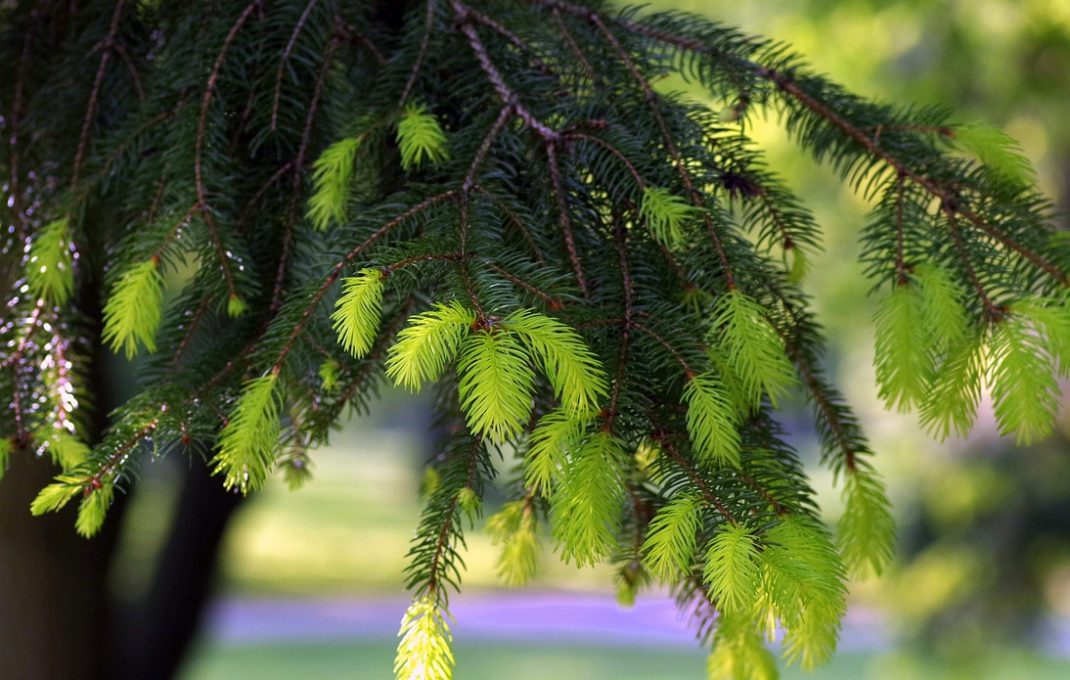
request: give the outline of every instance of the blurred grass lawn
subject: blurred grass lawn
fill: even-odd
[[[456,644],[456,678],[482,680],[696,680],[705,677],[703,652],[696,650],[584,646],[572,647],[505,644],[472,644],[459,639]],[[287,680],[301,678],[352,678],[356,680],[390,678],[393,656],[393,641],[366,641],[340,644],[203,646],[182,680]],[[1042,680],[1070,677],[1070,663],[1006,651],[965,666],[940,666],[906,657],[841,653],[828,665],[808,674],[795,668],[783,671],[782,680]]]

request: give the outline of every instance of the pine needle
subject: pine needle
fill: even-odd
[[[518,336],[531,351],[547,376],[556,396],[569,413],[578,414],[598,409],[598,402],[607,395],[606,379],[600,362],[575,330],[555,319],[532,310],[522,309],[509,314],[502,322],[502,326]]]
[[[338,340],[344,349],[358,359],[363,358],[371,349],[376,338],[381,320],[381,308],[383,293],[383,274],[379,269],[364,268],[356,276],[344,278],[342,282],[342,294],[337,301],[334,312],[331,317]]]
[[[1037,335],[1026,318],[1012,313],[998,323],[992,333],[990,341],[991,362],[988,379],[992,392],[996,417],[1002,434],[1014,434],[1018,444],[1033,443],[1048,435],[1052,429],[1054,416],[1059,406],[1060,389],[1054,373],[1053,359],[1045,351],[1043,338]]]
[[[75,527],[77,533],[88,539],[98,533],[104,522],[107,512],[113,502],[113,488],[111,484],[104,484],[99,488],[94,488],[90,494],[84,496],[79,506]]]
[[[445,617],[436,601],[430,596],[416,598],[405,613],[398,633],[399,638],[393,670],[396,680],[451,680],[455,660],[451,648],[453,638]]]
[[[986,363],[983,339],[980,333],[974,333],[949,349],[944,360],[938,367],[935,377],[922,402],[919,410],[921,423],[930,434],[942,441],[952,434],[965,437],[972,427],[980,401]]]
[[[747,615],[754,610],[758,592],[760,574],[758,542],[752,531],[745,526],[736,524],[720,526],[706,549],[703,575],[712,602],[716,603],[720,612],[726,615]]]
[[[270,374],[247,381],[218,438],[218,451],[213,460],[214,474],[225,473],[224,484],[228,489],[238,488],[244,494],[262,487],[270,470],[274,466],[281,428],[278,396],[276,392],[277,374]]]
[[[733,290],[718,299],[714,312],[714,330],[711,343],[721,348],[726,355],[724,361],[733,368],[738,379],[744,400],[750,409],[758,409],[764,394],[775,408],[779,400],[796,381],[793,365],[785,353],[782,340],[766,316],[766,310],[759,303],[738,290]]]
[[[840,623],[846,607],[843,563],[826,532],[811,519],[798,516],[788,516],[765,533],[765,549],[759,554],[764,570],[763,589],[777,616],[786,629],[784,640],[784,656],[789,662],[798,663],[807,670],[827,661],[835,651]]]
[[[895,524],[891,512],[890,504],[881,481],[872,471],[856,468],[847,475],[843,490],[844,510],[839,522],[837,539],[839,549],[846,567],[855,577],[864,578],[871,574],[880,575],[893,556],[895,548]]]
[[[882,300],[874,319],[875,345],[874,363],[880,398],[884,400],[886,406],[904,412],[923,402],[933,376],[933,369],[931,351],[931,334],[925,324],[926,310],[917,286],[909,284],[895,286],[889,295]]]
[[[401,157],[402,168],[407,171],[417,168],[425,162],[436,163],[446,160],[449,156],[446,137],[436,118],[422,105],[409,105],[397,125],[397,139]]]
[[[625,499],[620,472],[623,454],[622,445],[608,432],[600,431],[591,435],[574,453],[560,484],[551,498],[551,527],[553,536],[559,543],[562,559],[582,567],[596,564],[612,555],[618,548],[617,533]]]
[[[163,297],[163,279],[159,271],[157,258],[152,258],[132,265],[125,270],[115,284],[103,310],[104,320],[103,340],[116,352],[122,350],[127,359],[132,359],[137,353],[140,344],[150,353],[156,351],[155,336],[161,320]]]
[[[530,503],[523,500],[507,502],[500,511],[487,519],[486,528],[492,539],[492,543],[502,547],[496,565],[497,571],[503,584],[513,587],[525,585],[534,575],[537,569],[538,545],[535,513]]]
[[[553,482],[563,474],[568,452],[574,450],[586,431],[590,418],[575,416],[560,408],[549,412],[541,417],[529,437],[529,446],[524,461],[524,475],[525,485],[540,495],[548,498],[551,494]]]
[[[328,146],[314,163],[312,178],[313,188],[309,203],[307,215],[314,228],[324,232],[332,223],[339,224],[345,221],[351,190],[351,182],[357,153],[363,136],[344,138]]]
[[[685,495],[674,499],[661,508],[650,522],[642,548],[644,567],[656,578],[665,583],[675,583],[681,575],[689,572],[696,548],[697,534],[700,524],[700,503],[697,498]]]
[[[999,128],[980,122],[972,122],[953,127],[952,138],[954,145],[975,156],[989,169],[1007,179],[1016,183],[1025,184],[1035,181],[1035,173],[1029,160],[1025,155],[1019,142]]]
[[[687,384],[682,398],[687,405],[687,429],[695,451],[700,462],[707,466],[721,464],[740,467],[740,435],[738,429],[738,413],[729,393],[714,373],[704,373],[693,377]]]
[[[454,301],[447,305],[437,303],[433,309],[410,318],[407,326],[398,333],[397,341],[389,350],[386,371],[395,384],[416,392],[426,383],[436,381],[456,356],[461,344],[475,320],[475,313]]]
[[[532,407],[535,376],[523,348],[512,334],[505,332],[494,332],[481,330],[469,335],[463,343],[458,364],[460,405],[471,433],[486,437],[493,443],[500,444],[517,437],[527,424]]]
[[[779,676],[776,661],[769,649],[764,644],[761,636],[746,617],[723,616],[719,618],[714,641],[714,646],[707,662],[707,676],[709,680],[776,680]]]
[[[699,209],[689,203],[683,198],[673,194],[667,189],[648,186],[643,189],[640,204],[640,217],[646,224],[655,240],[667,247],[676,247],[686,240],[685,226],[699,214]]]
[[[68,219],[62,218],[50,222],[39,231],[30,248],[29,258],[26,265],[26,278],[32,294],[55,305],[61,305],[66,303],[74,289],[74,274],[73,270],[74,254]]]

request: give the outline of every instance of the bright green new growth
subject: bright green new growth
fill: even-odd
[[[232,294],[228,296],[227,303],[227,313],[230,318],[237,318],[244,314],[248,309],[248,305],[243,298],[236,294]]]
[[[452,635],[442,610],[434,598],[429,595],[415,599],[404,615],[399,632],[399,639],[394,665],[394,677],[406,680],[451,680],[454,660],[451,649]]]
[[[757,538],[751,530],[740,524],[729,524],[719,528],[706,549],[703,577],[708,588],[711,601],[715,602],[723,615],[748,618],[753,614],[758,594],[761,574]]]
[[[687,406],[687,429],[698,458],[705,465],[724,464],[740,468],[740,435],[737,428],[739,415],[728,391],[715,374],[705,373],[694,376],[685,387],[683,399]]]
[[[989,381],[993,398],[995,412],[1002,434],[1014,433],[1018,444],[1035,442],[1050,433],[1054,415],[1059,405],[1059,386],[1053,371],[1053,361],[1045,350],[1045,340],[1024,316],[1012,313],[1000,321],[992,331],[989,344],[990,354]]]
[[[534,364],[540,365],[568,417],[578,417],[593,410],[607,391],[600,363],[575,331],[557,320],[524,308],[477,330],[475,313],[454,301],[413,317],[389,352],[387,373],[395,383],[416,391],[426,382],[436,380],[459,353],[458,368],[460,404],[471,431],[497,444],[516,438],[526,428],[532,408],[535,385]],[[342,318],[340,305],[349,303],[345,294],[335,315],[336,322],[370,318],[368,282],[358,284],[351,311]],[[362,340],[368,347],[374,335],[370,334]]]
[[[871,574],[880,575],[894,554],[896,529],[889,502],[882,482],[872,471],[857,468],[847,475],[843,489],[844,509],[838,525],[837,543],[845,566],[853,575],[862,578]]]
[[[811,669],[829,659],[834,651],[841,619],[846,606],[843,563],[827,534],[810,519],[797,516],[787,516],[766,532],[760,557],[763,567],[763,588],[772,607],[772,611],[785,628],[784,655],[789,662],[798,663],[805,669]]]
[[[424,105],[409,105],[405,110],[397,125],[397,138],[403,169],[407,171],[418,167],[426,161],[433,164],[445,160],[449,157],[446,137],[436,117],[428,112]]]
[[[5,475],[11,452],[14,450],[14,443],[12,439],[4,437],[5,438],[0,438],[0,480],[2,480]]]
[[[570,414],[579,414],[596,408],[599,400],[607,395],[606,381],[599,361],[576,331],[558,320],[531,310],[521,309],[511,313],[500,324],[509,331],[517,335],[537,359],[562,405]]]
[[[530,503],[524,500],[506,502],[500,511],[487,519],[486,528],[492,539],[493,544],[502,546],[496,565],[499,576],[506,586],[523,586],[535,575],[537,568],[538,546],[535,511]]]
[[[103,340],[116,352],[122,350],[128,360],[137,354],[139,344],[151,353],[156,351],[155,336],[160,323],[163,298],[163,279],[159,271],[159,262],[157,258],[151,258],[128,267],[117,280],[103,310],[104,321]]]
[[[338,373],[340,365],[335,359],[327,359],[320,364],[318,368],[318,374],[320,378],[321,385],[326,392],[331,393],[337,389],[338,385]]]
[[[665,246],[672,247],[679,245],[686,239],[685,226],[687,222],[695,217],[698,210],[683,198],[672,193],[667,189],[648,186],[643,189],[639,210],[640,217],[647,225],[653,237]]]
[[[586,430],[590,418],[574,416],[562,408],[557,408],[542,416],[528,438],[529,446],[524,462],[524,479],[526,486],[542,496],[547,497],[551,494],[553,482],[560,477],[567,462],[567,454],[575,449]]]
[[[652,576],[666,583],[672,583],[689,570],[695,552],[697,536],[701,517],[700,513],[701,503],[697,497],[685,495],[674,499],[661,508],[650,522],[642,548],[643,564]]]
[[[912,274],[920,295],[920,318],[915,320],[915,324],[921,323],[928,336],[926,344],[931,346],[933,351],[943,353],[961,344],[971,333],[969,318],[964,303],[966,293],[948,270],[932,263],[925,263],[917,266]]]
[[[513,335],[507,332],[480,330],[464,339],[458,364],[460,404],[471,432],[488,438],[491,442],[499,444],[518,436],[526,425],[531,410],[535,376],[523,347]]]
[[[956,126],[952,130],[951,138],[955,146],[975,156],[988,168],[1000,174],[1006,179],[1021,183],[1034,182],[1035,174],[1029,159],[1025,156],[1020,143],[1001,129],[981,122],[973,122]]]
[[[409,324],[399,332],[395,344],[390,348],[386,368],[387,375],[398,385],[415,392],[420,390],[423,384],[437,380],[456,356],[462,342],[476,318],[474,312],[454,301],[447,305],[439,303],[432,309],[409,318]]]
[[[986,364],[984,338],[979,332],[966,338],[950,351],[942,364],[919,409],[921,423],[929,433],[942,441],[952,434],[966,436],[973,424],[980,399]]]
[[[53,221],[41,229],[31,245],[29,257],[26,266],[26,276],[28,284],[33,295],[56,305],[61,305],[67,302],[74,288],[73,255],[69,222],[67,218],[61,218]]]
[[[243,494],[258,489],[265,483],[267,475],[274,463],[281,427],[277,389],[277,373],[269,374],[247,381],[219,436],[217,453],[213,460],[215,474],[225,473],[224,484],[228,489],[239,488]]]
[[[362,140],[361,136],[342,139],[327,147],[315,161],[312,175],[313,191],[309,199],[307,216],[316,230],[324,231],[333,223],[342,223],[345,219],[356,155]]]
[[[759,634],[746,617],[723,616],[719,618],[712,651],[707,662],[707,676],[709,680],[776,680],[779,676],[775,659]]]
[[[339,342],[345,350],[357,358],[363,358],[371,349],[378,332],[381,319],[381,308],[383,293],[383,274],[381,270],[366,268],[361,270],[356,276],[344,278],[342,282],[342,293],[337,302],[331,318]]]
[[[1028,320],[1042,340],[1044,349],[1048,355],[1057,365],[1059,373],[1064,377],[1070,377],[1070,299],[1055,300],[1032,297],[1014,303],[1011,307],[1011,312]]]
[[[596,564],[612,555],[618,546],[616,534],[620,520],[624,498],[620,469],[623,452],[622,444],[607,431],[599,431],[589,436],[573,453],[557,487],[551,497],[551,533],[559,543],[562,559],[582,567]]]
[[[64,471],[68,471],[84,462],[90,453],[90,447],[83,442],[76,436],[64,430],[57,430],[44,439],[47,446],[48,451],[54,463],[60,466]]]
[[[113,488],[111,484],[102,484],[101,488],[94,488],[91,493],[84,497],[79,506],[75,527],[77,532],[84,537],[89,538],[96,534],[102,526],[113,499]]]
[[[921,402],[925,397],[932,374],[932,358],[929,350],[931,336],[923,319],[924,307],[919,289],[912,284],[896,286],[888,296],[882,301],[874,319],[876,345],[875,352],[875,371],[880,395],[888,408],[894,408],[902,412]]]
[[[56,482],[50,484],[40,491],[32,502],[30,508],[32,515],[39,516],[49,512],[56,512],[66,506],[74,497],[83,492],[81,484],[84,479],[74,476],[62,474],[56,476]]]
[[[756,301],[738,290],[733,290],[718,299],[714,312],[714,329],[710,342],[724,353],[724,362],[733,367],[741,389],[741,396],[749,409],[758,409],[764,395],[774,407],[790,386],[796,382],[793,365],[785,353],[783,342],[766,316],[766,309]]]

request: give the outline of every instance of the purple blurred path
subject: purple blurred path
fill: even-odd
[[[620,607],[611,596],[565,592],[524,592],[467,593],[451,597],[451,610],[455,618],[454,633],[468,640],[600,644],[661,647],[694,646],[693,636],[668,597],[650,596],[639,600],[631,610]],[[408,602],[402,598],[336,599],[226,599],[216,603],[209,613],[207,636],[221,643],[323,642],[394,637]],[[841,649],[860,650],[887,648],[890,642],[881,617],[870,612],[852,610],[845,621]]]

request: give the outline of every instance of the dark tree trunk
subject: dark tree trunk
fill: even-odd
[[[15,455],[0,488],[0,544],[4,553],[0,559],[0,637],[3,647],[3,677],[36,680],[83,678],[107,678],[110,674],[107,651],[113,620],[107,589],[107,572],[117,535],[118,521],[109,521],[100,535],[89,541],[74,533],[74,509],[42,517],[31,517],[28,507],[39,490],[49,482],[55,470],[50,461],[34,459],[27,455]]]

